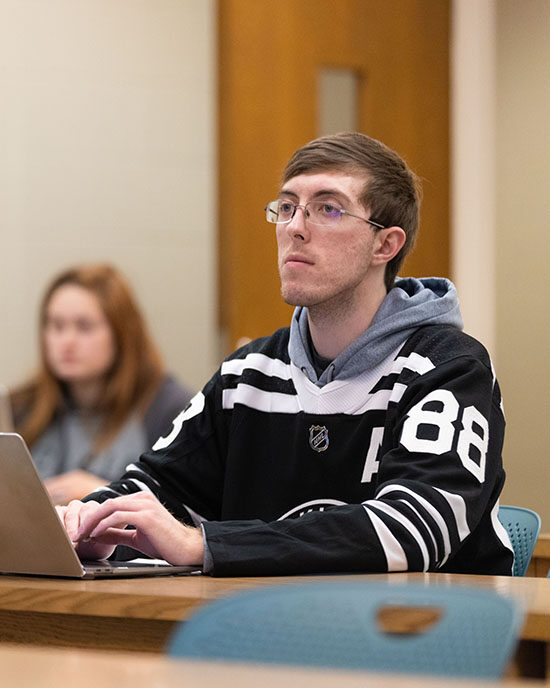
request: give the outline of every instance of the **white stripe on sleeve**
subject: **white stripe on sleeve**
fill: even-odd
[[[370,500],[363,503],[363,507],[368,510],[372,508],[384,512],[407,529],[418,545],[421,551],[423,559],[423,571],[427,571],[429,567],[429,554],[423,537],[414,524],[399,511],[389,504],[379,500]]]
[[[431,529],[426,521],[415,506],[407,500],[401,499],[399,501],[406,505],[408,509],[414,512],[416,515],[424,525],[426,529],[429,534],[433,544],[435,555],[435,560],[438,561],[439,559],[439,549],[433,533]]]
[[[379,539],[385,555],[386,556],[388,571],[407,571],[408,565],[405,553],[402,547],[390,530],[374,511],[364,508],[371,521]]]
[[[131,478],[127,481],[136,485],[140,491],[144,492],[148,492],[152,494],[154,494],[150,488],[144,483],[134,478]]]
[[[442,516],[432,504],[426,499],[405,486],[397,484],[388,484],[377,493],[376,498],[378,499],[382,496],[395,491],[399,491],[411,495],[414,500],[431,516],[436,523],[440,531],[444,545],[444,559],[440,562],[440,566],[446,562],[451,552],[450,535],[446,524]]]
[[[462,541],[471,533],[467,522],[466,511],[466,506],[463,498],[458,494],[448,492],[439,488],[434,488],[443,495],[449,504],[453,512],[460,541]]]

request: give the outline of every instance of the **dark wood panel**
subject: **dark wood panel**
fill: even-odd
[[[280,300],[274,231],[264,220],[263,205],[277,195],[279,179],[287,159],[297,147],[317,136],[317,77],[320,66],[353,68],[360,76],[359,111],[360,129],[396,149],[423,180],[424,190],[421,231],[416,251],[408,259],[402,273],[418,275],[449,275],[449,31],[450,13],[448,0],[309,0],[219,0],[219,134],[220,168],[219,187],[220,221],[219,244],[220,324],[227,333],[229,349],[240,336],[257,337],[289,323],[291,309]]]

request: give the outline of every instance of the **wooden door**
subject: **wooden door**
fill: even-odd
[[[292,310],[280,297],[274,226],[266,223],[263,211],[266,202],[277,196],[282,169],[295,149],[319,135],[318,90],[320,68],[350,69],[357,78],[357,129],[379,139],[400,153],[424,182],[420,237],[400,274],[419,276],[449,274],[449,0],[219,0],[219,278],[220,327],[226,336],[227,350],[232,350],[240,337],[258,337],[289,323]]]

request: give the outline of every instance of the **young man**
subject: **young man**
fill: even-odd
[[[507,535],[497,519],[498,499],[505,479],[501,459],[504,425],[499,388],[486,349],[463,332],[456,291],[447,279],[396,279],[397,271],[416,238],[419,200],[416,179],[398,155],[379,142],[354,132],[316,139],[297,151],[286,167],[278,199],[266,205],[267,220],[276,224],[282,297],[296,308],[291,325],[236,351],[174,421],[172,433],[158,441],[120,480],[61,510],[69,534],[82,558],[109,556],[115,544],[125,544],[176,564],[202,564],[212,575],[275,575],[304,573],[430,570],[510,575],[513,556]]]

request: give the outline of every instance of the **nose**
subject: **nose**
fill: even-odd
[[[294,213],[290,221],[286,225],[287,232],[290,236],[300,238],[305,241],[309,238],[309,230],[307,226],[306,220],[309,216],[309,211],[306,206],[297,204],[295,207]],[[300,209],[301,213],[298,212]]]
[[[65,326],[58,334],[57,338],[60,345],[65,346],[72,346],[77,338],[77,331],[75,327],[71,326]]]

